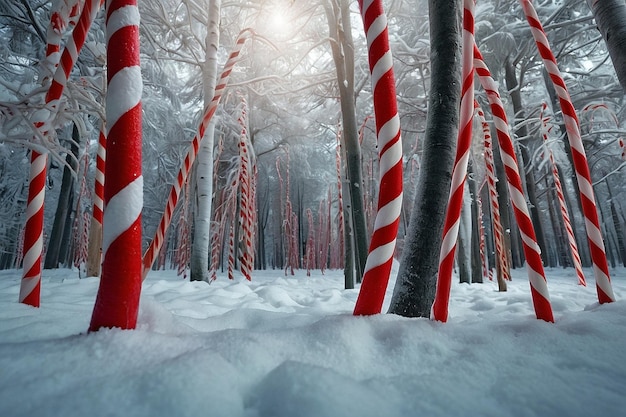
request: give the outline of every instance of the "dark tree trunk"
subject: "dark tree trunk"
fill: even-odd
[[[351,200],[351,214],[353,234],[353,245],[357,280],[360,282],[364,270],[368,252],[368,239],[362,191],[362,179],[361,156],[356,117],[354,85],[354,47],[351,33],[349,1],[345,0],[328,0],[324,4],[329,27],[330,43],[337,76],[343,127],[342,143],[345,155],[346,169],[349,182],[349,189]]]
[[[622,87],[626,92],[626,3],[622,0],[587,0],[596,21],[597,26],[605,41],[618,78]]]
[[[434,298],[445,214],[449,193],[458,133],[460,99],[461,93],[461,3],[455,0],[429,0],[430,37],[431,41],[431,71],[432,75],[426,131],[424,140],[422,162],[412,211],[397,279],[389,311],[391,313],[413,317],[429,317]]]
[[[480,256],[480,229],[479,225],[482,220],[479,216],[478,201],[479,197],[478,192],[478,188],[475,177],[473,176],[468,178],[471,196],[472,229],[471,248],[471,283],[482,283],[483,281],[481,257]],[[473,173],[473,164],[470,163],[469,172]]]
[[[65,258],[62,253],[67,254],[67,248],[62,249],[62,246],[69,246],[69,239],[64,239],[66,225],[68,221],[67,217],[72,213],[69,211],[74,184],[74,180],[70,168],[65,166],[63,172],[62,182],[52,230],[49,241],[44,264],[44,269],[49,269],[58,268],[59,262],[65,262]],[[66,156],[66,162],[75,172],[77,167],[78,149],[78,145],[80,138],[76,125],[74,125],[72,130],[71,153]]]

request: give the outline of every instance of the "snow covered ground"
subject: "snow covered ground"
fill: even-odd
[[[611,270],[617,302],[598,306],[592,272],[587,270],[588,288],[578,286],[574,270],[547,270],[556,324],[535,320],[525,270],[515,271],[507,293],[498,293],[495,284],[453,285],[449,323],[443,324],[424,319],[409,319],[385,314],[371,317],[351,317],[358,290],[344,290],[341,271],[284,277],[283,271],[256,271],[252,282],[230,281],[221,275],[215,283],[192,283],[177,277],[173,271],[151,272],[143,287],[138,325],[135,331],[107,330],[86,334],[99,280],[95,278],[79,279],[75,270],[44,271],[41,308],[37,309],[17,303],[21,271],[0,271],[0,417],[97,416],[321,417],[470,416],[626,416],[626,268]]]

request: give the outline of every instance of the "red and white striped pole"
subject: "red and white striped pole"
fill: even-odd
[[[543,102],[540,117],[542,125],[542,134],[544,142],[549,158],[558,200],[563,221],[567,235],[574,266],[577,273],[578,281],[580,285],[586,286],[586,280],[582,268],[582,264],[574,234],[565,200],[562,186],[556,163],[551,149],[547,148],[548,134],[548,123],[549,117],[543,115],[547,107],[547,103]]]
[[[47,155],[32,150],[31,154],[30,177],[27,207],[26,212],[26,222],[24,232],[23,255],[23,273],[18,301],[39,308],[40,302],[41,267],[43,244],[43,224]]]
[[[399,118],[397,108],[393,61],[389,45],[387,20],[381,0],[358,0],[368,45],[368,54],[373,96],[379,158],[379,197],[373,233],[365,266],[361,287],[354,311],[354,315],[370,315],[380,313],[391,270],[399,225],[403,191],[402,168],[402,149]]]
[[[484,280],[490,279],[489,267],[485,251],[486,251],[486,245],[485,232],[483,220],[482,197],[481,199],[480,194],[482,187],[482,185],[479,190],[479,195],[477,199],[478,214],[479,234],[479,250],[482,269],[482,275]]]
[[[248,39],[255,34],[251,29],[244,29],[239,33],[234,50],[231,53],[225,65],[222,73],[217,83],[213,99],[209,104],[206,109],[200,124],[198,131],[194,137],[177,176],[176,181],[170,192],[165,210],[158,227],[155,235],[143,257],[143,278],[145,278],[151,268],[163,242],[165,234],[171,222],[172,215],[180,194],[182,186],[186,179],[198,153],[199,145],[204,135],[204,133],[214,114],[220,101],[228,82],[228,80],[233,68],[239,58],[241,50]]]
[[[136,0],[107,0],[106,9],[107,59],[107,75],[106,118],[108,126],[107,161],[105,168],[103,234],[102,248],[103,260],[101,278],[89,330],[96,331],[103,327],[135,328],[140,298],[142,265],[141,261],[142,239],[141,214],[143,204],[142,147],[142,81],[140,65],[139,24],[139,12]]]
[[[489,126],[485,119],[484,111],[476,104],[476,111],[483,128],[484,144],[484,156],[487,174],[487,183],[489,192],[491,217],[492,219],[494,240],[496,252],[496,256],[498,261],[498,267],[501,272],[503,279],[510,280],[510,269],[504,243],[504,235],[500,215],[500,210],[496,185],[497,178],[495,172],[493,151],[492,144],[492,139]]]
[[[473,62],[474,30],[474,0],[464,0],[462,51],[462,94],[460,110],[460,126],[455,161],[452,174],[452,180],[444,226],[442,245],[440,249],[439,267],[437,281],[435,299],[431,309],[431,319],[446,323],[448,316],[448,308],[454,262],[455,251],[457,242],[467,169],[471,144],[474,107],[474,67]]]
[[[598,298],[600,304],[615,301],[614,295],[610,279],[604,244],[600,228],[594,193],[592,185],[590,172],[580,132],[578,119],[568,91],[551,49],[545,33],[534,8],[529,0],[520,0],[539,52],[558,96],[571,149],[573,162],[578,181],[580,197],[591,254]]]
[[[45,72],[44,79],[53,75],[61,57],[61,43],[64,33],[69,26],[74,26],[76,18],[80,12],[81,3],[77,0],[59,0],[54,2],[51,11],[50,22],[47,29],[46,36],[47,40],[46,51],[46,56],[42,64]]]
[[[527,264],[527,272],[531,288],[531,294],[536,317],[549,322],[554,321],[545,274],[536,237],[524,195],[516,157],[504,108],[499,95],[497,85],[484,61],[482,55],[476,46],[474,46],[474,63],[476,72],[490,104],[500,149],[500,155],[505,168],[510,197],[513,207],[515,216],[522,239],[523,248]]]
[[[36,150],[32,150],[27,207],[27,217],[25,229],[24,250],[24,265],[20,291],[19,301],[33,306],[38,307],[40,302],[41,260],[43,245],[43,224],[45,189],[45,181],[47,173],[47,155],[43,154]],[[84,43],[87,32],[95,16],[100,5],[99,1],[86,0],[85,8],[81,14],[77,28],[73,31],[71,39],[66,46],[60,59],[61,63],[56,69],[52,83],[46,95],[45,100],[46,107],[35,114],[33,122],[36,128],[45,136],[53,129],[52,122],[70,72]]]
[[[241,99],[242,107],[241,114],[238,121],[241,127],[240,138],[238,143],[239,153],[239,176],[240,198],[239,223],[241,234],[240,238],[243,242],[243,245],[239,247],[240,251],[240,269],[245,278],[250,281],[253,268],[253,259],[251,253],[253,251],[252,242],[252,209],[251,205],[252,201],[250,174],[251,165],[249,152],[247,143],[248,137],[248,133],[247,104],[245,99],[242,95]]]

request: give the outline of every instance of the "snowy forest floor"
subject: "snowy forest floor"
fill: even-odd
[[[351,313],[359,290],[344,290],[342,271],[313,272],[310,278],[301,270],[292,278],[281,271],[255,271],[252,282],[241,279],[230,281],[223,275],[211,284],[183,280],[173,271],[152,271],[144,283],[137,329],[130,332],[115,329],[86,334],[100,279],[96,278],[79,279],[77,270],[44,270],[40,309],[17,303],[21,271],[0,271],[0,417],[89,416],[330,417],[485,416],[623,416],[626,409],[626,268],[611,269],[617,303],[598,306],[592,270],[585,270],[589,287],[578,287],[574,269],[550,269],[546,271],[556,324],[535,320],[525,270],[515,270],[507,292],[498,293],[496,283],[453,285],[447,324],[386,314],[369,317],[353,317]],[[386,303],[394,287],[390,281]]]

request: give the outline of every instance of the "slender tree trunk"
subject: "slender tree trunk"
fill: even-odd
[[[407,316],[429,317],[432,304],[434,300],[445,213],[449,194],[459,126],[459,110],[461,94],[461,2],[454,0],[429,0],[429,11],[431,50],[431,71],[432,75],[426,131],[424,140],[422,162],[412,211],[397,279],[389,311],[391,313]]]
[[[470,188],[471,202],[471,217],[472,221],[471,240],[471,283],[482,283],[483,281],[481,256],[480,255],[480,243],[481,239],[480,234],[480,222],[483,220],[479,217],[478,198],[478,188],[475,177],[471,176],[468,182]],[[473,164],[470,162],[469,169],[470,174],[474,171]]]
[[[469,191],[469,183],[466,181],[464,189],[463,203],[461,212],[458,236],[458,249],[456,253],[459,273],[459,280],[463,283],[471,283],[471,238],[472,234],[471,199]]]
[[[342,144],[344,149],[351,201],[351,214],[353,234],[353,241],[356,275],[359,283],[363,275],[368,252],[368,238],[363,198],[362,181],[361,156],[356,115],[354,85],[354,49],[351,31],[349,1],[345,0],[329,0],[324,3],[331,41],[331,48],[336,70],[340,100],[343,127]]]
[[[80,137],[77,126],[74,124],[72,132],[72,139],[70,147],[71,153],[66,156],[66,162],[71,168],[65,166],[63,170],[63,177],[56,211],[52,230],[45,259],[44,268],[49,269],[58,268],[60,262],[66,261],[61,255],[62,250],[61,246],[70,244],[69,240],[63,239],[68,215],[71,214],[70,210],[71,198],[74,187],[74,178],[70,169],[77,170],[78,146],[80,141]],[[67,253],[67,249],[63,252]]]
[[[622,0],[587,0],[596,21],[597,26],[605,41],[618,78],[622,87],[626,92],[626,3]]]
[[[196,169],[196,198],[197,208],[194,221],[194,234],[190,270],[190,281],[209,281],[209,262],[211,207],[213,190],[213,154],[215,125],[212,120],[207,127],[197,156]],[[204,70],[204,97],[205,105],[209,104],[214,96],[217,78],[217,53],[219,45],[219,30],[220,0],[209,0],[209,21],[207,29],[206,46],[206,60]]]

